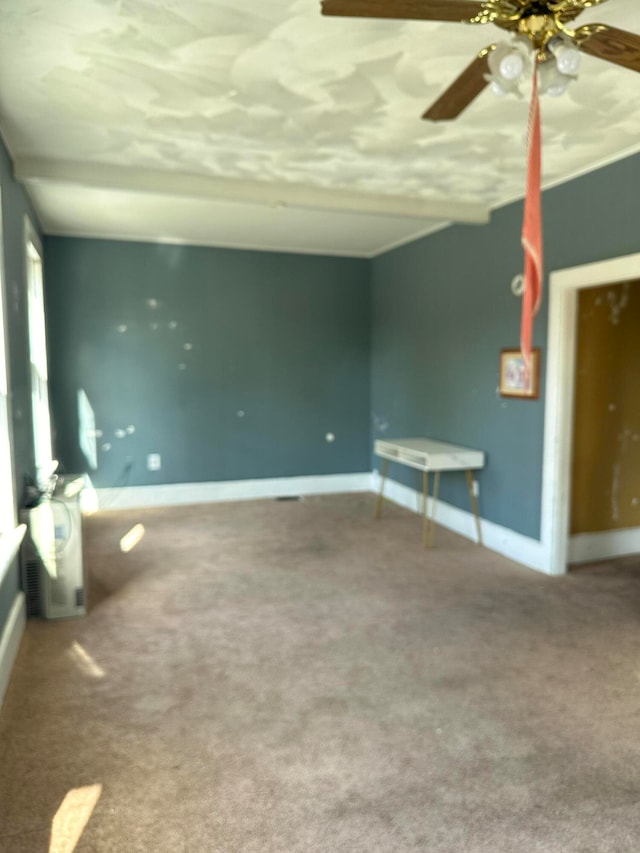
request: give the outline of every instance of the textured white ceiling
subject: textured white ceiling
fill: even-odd
[[[523,195],[527,99],[497,99],[487,90],[454,122],[433,124],[419,117],[482,47],[502,36],[493,26],[322,18],[318,0],[0,0],[0,123],[20,175],[31,192],[47,231],[188,240],[200,243],[370,255],[452,220],[480,221],[483,211]],[[640,148],[640,75],[584,55],[580,78],[563,98],[543,100],[544,180],[548,186]],[[580,16],[579,24],[598,21],[640,32],[637,0],[610,0]]]

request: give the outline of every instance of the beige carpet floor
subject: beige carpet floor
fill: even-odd
[[[390,506],[374,524],[372,496],[354,495],[285,502],[270,501],[100,514],[85,521],[85,558],[91,574],[91,611],[86,618],[59,623],[30,620],[0,719],[0,853],[144,852],[153,853],[375,853],[622,853],[640,850],[640,562],[634,557],[553,580],[520,567],[441,529],[433,551],[421,548],[419,522],[413,514]],[[145,526],[145,537],[128,553],[120,552],[120,538],[137,523]]]

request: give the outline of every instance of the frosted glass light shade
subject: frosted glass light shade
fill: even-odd
[[[581,60],[581,56],[578,50],[573,46],[560,45],[554,52],[557,66],[559,71],[563,74],[571,76],[576,75],[579,69]]]
[[[540,63],[538,70],[540,87],[540,92],[548,95],[552,97],[558,97],[565,93],[569,84],[573,78],[560,72],[555,61],[552,60]]]
[[[520,53],[515,51],[509,53],[500,60],[499,67],[500,75],[508,81],[515,81],[521,76],[524,70],[524,60]]]

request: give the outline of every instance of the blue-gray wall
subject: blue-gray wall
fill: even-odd
[[[542,380],[540,401],[503,399],[497,394],[499,349],[519,345],[520,300],[511,295],[509,284],[524,264],[520,243],[522,204],[517,202],[494,213],[490,224],[483,227],[452,227],[380,257],[373,262],[372,357],[372,438],[424,435],[485,450],[488,456],[487,466],[480,475],[482,516],[511,529],[539,539],[543,441],[544,387],[548,297],[544,301],[535,325],[535,345],[542,346]],[[546,192],[543,199],[545,272],[640,251],[640,154]],[[469,503],[462,475],[443,477],[441,498],[466,509]],[[411,473],[396,467],[389,476],[412,485]]]
[[[31,406],[26,303],[25,249],[24,236],[24,216],[28,214],[38,234],[38,221],[23,190],[13,179],[11,161],[2,140],[0,140],[0,183],[2,190],[2,208],[4,252],[6,318],[8,338],[8,356],[10,401],[13,419],[13,472],[17,498],[21,496],[25,475],[34,475],[34,459],[31,420]],[[0,587],[0,637],[19,586],[19,575],[16,563]]]
[[[83,388],[94,411],[98,438],[98,470],[91,474],[95,486],[108,486],[123,482],[127,459],[134,463],[127,485],[212,481],[358,472],[370,469],[370,307],[368,262],[360,260],[86,239],[46,238],[45,269],[50,358],[50,377],[56,453],[69,473],[87,469],[79,444],[77,392]],[[162,470],[153,474],[145,468],[147,453],[161,453]],[[326,433],[334,433],[335,442],[326,442]]]

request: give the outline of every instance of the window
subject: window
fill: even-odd
[[[2,300],[0,297],[0,535],[14,525],[14,501],[12,471],[12,464],[9,433],[8,393],[6,354],[6,342]]]
[[[14,527],[15,523],[15,516],[11,452],[9,426],[6,328],[4,313],[4,262],[2,254],[3,242],[3,237],[1,215],[1,196],[0,199],[0,536]]]
[[[29,336],[32,406],[35,462],[38,484],[42,486],[47,484],[53,471],[48,381],[47,354],[43,281],[42,253],[38,238],[28,218],[25,217],[26,270],[27,278],[27,300]]]
[[[7,338],[4,307],[5,302],[3,241],[1,192],[0,195],[0,583],[11,564],[24,533],[24,528],[16,528],[16,515],[13,483],[9,407],[8,392]]]

